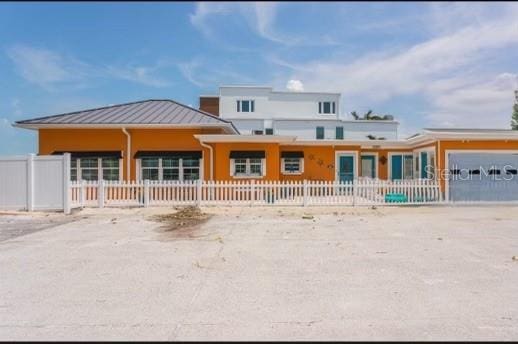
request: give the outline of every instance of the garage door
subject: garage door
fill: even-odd
[[[474,153],[450,153],[448,157],[449,165],[449,190],[450,200],[455,201],[518,201],[518,177],[517,173],[518,165],[518,153]]]

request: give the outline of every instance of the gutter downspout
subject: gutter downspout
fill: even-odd
[[[209,149],[210,154],[210,168],[209,166],[210,172],[209,170],[210,178],[209,180],[212,181],[213,179],[213,147],[207,144],[200,140],[200,144],[201,146],[206,148]]]
[[[127,155],[126,160],[127,166],[127,171],[126,176],[127,176],[126,180],[129,181],[130,179],[131,159],[131,136],[127,130],[123,126],[122,131],[126,136],[127,138]]]

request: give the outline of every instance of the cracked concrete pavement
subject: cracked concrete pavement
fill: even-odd
[[[57,214],[12,215],[0,214],[0,284],[0,340],[371,340],[518,340],[518,262],[511,259],[518,254],[518,207],[331,208],[244,208],[203,208],[213,215],[209,221],[180,237],[160,230],[161,224],[152,220],[152,215],[172,212],[165,208],[133,209],[86,209],[69,216]],[[303,219],[304,214],[312,214],[314,219]]]

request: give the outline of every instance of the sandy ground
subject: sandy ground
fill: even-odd
[[[156,214],[170,213],[172,209],[86,209],[67,217],[59,214],[12,215],[0,214],[0,340],[381,340],[518,340],[518,262],[511,258],[518,255],[518,207],[439,207],[403,208],[205,208],[212,217],[200,226],[188,230],[169,231],[153,219]],[[304,219],[303,214],[312,214],[314,219]]]

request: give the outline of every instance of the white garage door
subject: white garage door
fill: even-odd
[[[518,153],[481,153],[472,152],[468,153],[451,153],[448,155],[449,169],[449,196],[451,201],[518,201],[518,177],[517,173],[518,165]]]

